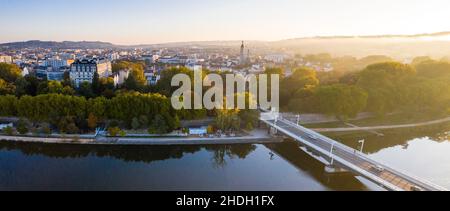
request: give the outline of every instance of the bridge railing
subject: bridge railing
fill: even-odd
[[[383,184],[382,185],[390,190],[403,191],[400,188],[383,180],[382,179],[377,177],[373,177],[373,174],[364,169],[361,168],[333,154],[333,158],[338,162],[360,174],[375,181],[379,184]],[[327,155],[330,153],[325,150],[319,147],[314,145],[314,144],[304,140],[302,138],[297,136],[286,129],[281,127],[277,129],[288,135],[294,138],[295,136],[299,141],[303,140],[306,145],[312,148],[325,155]],[[272,123],[268,120],[261,120],[264,121],[268,124],[276,127],[278,126],[276,124]]]
[[[379,162],[370,158],[365,154],[350,147],[334,140],[317,132],[297,124],[288,119],[284,119],[283,115],[279,115],[277,119],[278,121],[282,121],[301,130],[314,135],[322,140],[324,140],[329,143],[349,153],[354,153],[360,158],[366,161],[375,165],[383,166],[387,170],[392,172],[400,176],[421,186],[431,190],[437,190],[446,191],[447,189],[439,186],[428,181],[424,179],[408,174],[404,171],[397,168],[395,169]]]

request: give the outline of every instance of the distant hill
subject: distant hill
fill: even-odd
[[[335,56],[350,56],[363,57],[371,55],[385,55],[399,59],[404,59],[419,56],[430,56],[436,58],[450,56],[450,32],[438,32],[438,33],[406,35],[385,35],[363,36],[323,36],[289,39],[272,42],[270,46],[283,49],[300,54],[306,54],[329,53]]]
[[[373,55],[385,55],[397,59],[409,59],[418,56],[430,56],[435,58],[450,57],[450,31],[446,32],[429,33],[409,35],[384,35],[362,36],[322,36],[298,38],[275,41],[245,41],[246,46],[254,53],[270,53],[283,51],[290,54],[300,54],[304,55],[309,54],[328,53],[334,56],[348,56],[363,57]],[[11,48],[15,49],[26,48],[78,49],[107,49],[118,48],[122,49],[137,48],[181,48],[185,47],[192,48],[209,48],[238,49],[241,44],[241,40],[229,41],[206,41],[180,42],[153,44],[131,45],[127,46],[123,45],[117,45],[107,42],[93,41],[95,42],[87,41],[76,42],[68,41],[60,42],[32,40],[31,41],[0,44],[0,48]]]
[[[95,41],[79,41],[81,42],[66,41],[60,42],[48,41],[30,40],[32,41],[18,42],[0,44],[0,47],[9,48],[40,48],[63,49],[93,49],[110,48],[114,48],[119,47],[111,43]]]

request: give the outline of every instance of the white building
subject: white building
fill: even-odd
[[[120,57],[119,53],[115,52],[113,53],[112,53],[108,55],[108,59],[111,61],[119,60],[120,58]]]
[[[70,70],[70,76],[71,82],[72,80],[77,88],[81,83],[86,82],[92,83],[92,81],[96,72],[97,72],[100,78],[105,78],[110,76],[112,71],[112,67],[111,62],[108,61],[103,59],[97,59],[89,60],[86,59],[82,60],[77,60],[73,63],[72,64]]]
[[[11,64],[12,62],[12,57],[10,56],[0,56],[0,63],[6,63]]]
[[[120,71],[114,74],[113,78],[114,80],[114,84],[116,87],[121,85],[125,83],[124,82],[128,79],[130,72],[130,70],[120,70]]]
[[[21,74],[23,78],[24,77],[26,76],[29,75],[30,71],[29,71],[28,67],[24,67]]]
[[[283,63],[284,61],[288,56],[284,54],[269,54],[264,57],[265,60],[276,63]]]
[[[144,74],[146,78],[148,86],[149,85],[156,85],[161,78],[162,77],[158,74],[153,72],[149,72]]]
[[[157,55],[142,55],[142,60],[143,60],[149,63],[155,63],[157,60],[158,62],[159,56]]]
[[[74,60],[55,59],[54,59],[46,59],[48,60],[44,60],[42,64],[43,66],[52,67],[54,71],[55,70],[59,70],[62,67],[67,67],[71,65],[74,61]]]

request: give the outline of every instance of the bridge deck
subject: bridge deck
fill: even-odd
[[[332,159],[343,167],[367,178],[368,179],[389,190],[400,191],[407,191],[414,190],[418,188],[422,190],[433,191],[445,190],[445,189],[429,182],[406,174],[375,161],[371,159],[366,155],[358,151],[306,128],[299,126],[294,123],[284,119],[279,119],[261,118],[262,121],[281,132],[319,152],[327,159],[332,160]]]

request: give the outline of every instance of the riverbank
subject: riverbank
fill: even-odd
[[[53,144],[70,144],[93,145],[133,145],[154,146],[177,145],[215,145],[238,144],[256,144],[279,143],[283,141],[281,138],[274,138],[266,133],[268,132],[264,130],[254,130],[245,136],[237,137],[216,137],[212,138],[192,137],[106,137],[88,138],[79,136],[55,137],[19,136],[12,136],[0,135],[0,141],[21,142]]]
[[[342,128],[314,128],[313,130],[317,132],[351,132],[366,131],[387,130],[399,129],[412,128],[422,127],[441,124],[450,122],[450,117],[448,117],[442,119],[424,122],[418,123],[409,124],[389,125],[375,126],[371,126],[361,127],[357,126]]]

